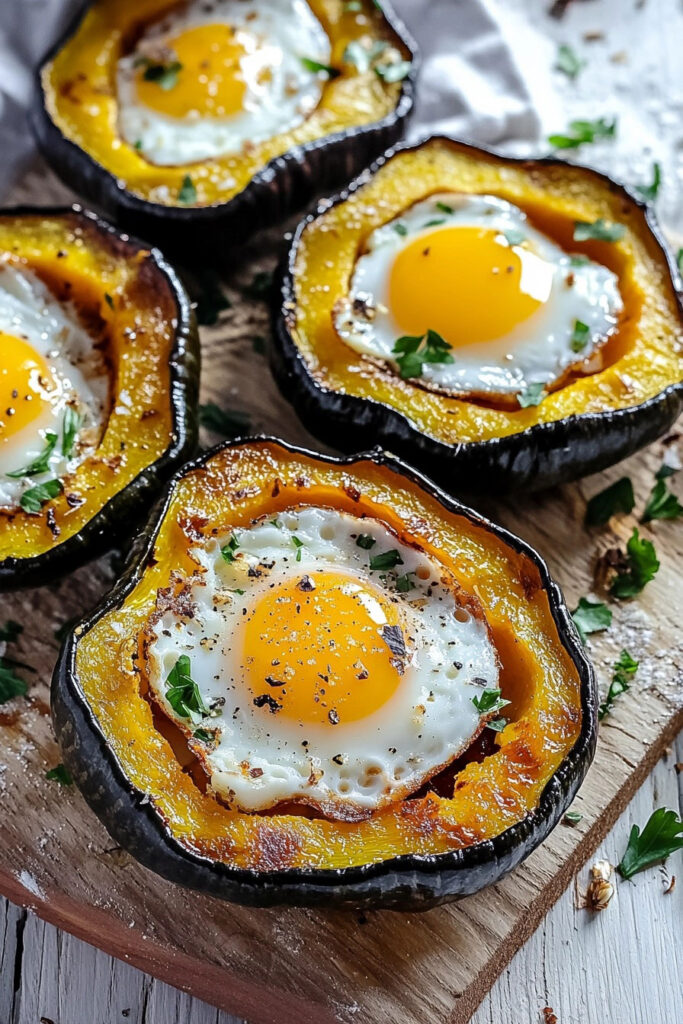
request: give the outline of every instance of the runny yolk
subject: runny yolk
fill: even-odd
[[[392,652],[382,632],[384,626],[398,627],[397,608],[372,583],[334,572],[316,572],[309,577],[301,576],[279,583],[263,595],[247,618],[243,640],[245,679],[250,698],[265,715],[272,713],[306,724],[322,725],[332,729],[344,724],[366,718],[383,705],[399,686],[403,669],[402,659]],[[395,647],[395,637],[388,634]]]
[[[45,359],[27,341],[0,331],[0,442],[4,441],[21,430],[39,417],[47,404],[46,392],[55,387],[54,380]]]
[[[227,24],[215,23],[196,26],[163,41],[170,55],[162,61],[140,61],[137,72],[137,92],[140,103],[170,117],[183,118],[194,110],[202,117],[228,117],[242,111],[246,89],[241,62],[246,54],[245,46],[238,41],[232,28]]]
[[[437,229],[414,240],[401,249],[394,261],[390,274],[389,291],[390,310],[402,333],[421,336],[429,328],[438,332],[453,348],[502,338],[533,314],[549,298],[553,276],[552,266],[531,252],[519,246],[512,247],[497,230],[473,226],[451,226]]]

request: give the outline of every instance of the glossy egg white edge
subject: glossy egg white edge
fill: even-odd
[[[524,241],[518,246],[548,264],[552,271],[552,286],[548,301],[504,338],[453,348],[451,364],[424,364],[420,380],[455,393],[516,394],[535,384],[551,387],[572,366],[588,363],[606,339],[615,331],[623,305],[617,276],[605,266],[580,256],[580,261],[534,227],[520,208],[496,196],[443,192],[418,202],[370,234],[353,270],[348,295],[336,303],[333,315],[335,328],[342,340],[357,352],[395,363],[394,345],[403,332],[393,318],[388,303],[389,280],[394,259],[406,243],[439,229],[457,226],[494,227],[506,245],[506,234],[519,233]],[[589,340],[579,355],[571,346],[576,321],[588,325]]]
[[[486,622],[459,603],[440,566],[422,552],[400,543],[382,522],[316,507],[304,507],[279,514],[276,523],[264,520],[236,532],[239,556],[227,564],[220,553],[230,534],[194,550],[203,568],[188,588],[193,613],[186,617],[167,607],[153,623],[146,652],[146,670],[154,698],[185,732],[208,772],[212,789],[233,806],[248,810],[267,809],[290,799],[326,809],[329,816],[354,820],[412,792],[465,749],[484,723],[472,700],[485,689],[498,687],[499,665]],[[294,576],[312,579],[324,570],[347,573],[350,583],[368,581],[384,590],[388,601],[397,602],[407,648],[403,674],[393,696],[366,718],[336,725],[304,724],[254,707],[246,687],[240,682],[239,637],[242,622],[268,586]],[[191,722],[178,716],[166,698],[167,676],[182,654],[189,656],[193,678],[209,713]],[[369,570],[374,552],[398,550],[403,564],[387,572]],[[210,745],[190,738],[198,726],[215,734]],[[397,580],[408,573],[414,587],[404,593],[397,589]],[[370,552],[356,544],[359,533],[375,541]],[[377,614],[377,641],[383,644],[381,610]]]
[[[326,32],[305,0],[195,0],[183,8],[150,25],[137,42],[135,50],[119,59],[117,66],[118,127],[121,137],[151,163],[162,166],[181,165],[241,152],[246,144],[259,143],[278,134],[291,131],[318,106],[326,76],[305,66],[306,59],[328,66],[331,58],[331,44]],[[223,118],[202,116],[197,112],[181,118],[167,116],[142,104],[135,89],[138,61],[157,51],[166,39],[198,25],[219,22],[234,27],[237,40],[243,42],[246,52],[241,62],[241,71],[247,86],[244,108],[239,114]]]
[[[19,431],[10,433],[0,428],[0,508],[18,508],[22,496],[27,490],[50,479],[61,479],[73,472],[96,447],[104,427],[109,393],[109,379],[102,355],[94,340],[83,325],[73,304],[59,301],[43,281],[28,268],[0,261],[0,331],[25,341],[45,360],[53,376],[54,387],[45,389],[38,387],[31,400],[40,400],[41,410],[37,417]],[[67,458],[62,451],[64,418],[67,408],[73,409],[81,419],[71,454]],[[47,472],[13,477],[7,476],[29,466],[45,451],[50,435],[56,435],[57,441],[47,463]],[[11,424],[10,409],[0,410],[0,423]],[[4,368],[0,358],[0,374]]]

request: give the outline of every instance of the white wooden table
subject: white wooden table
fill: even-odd
[[[545,1007],[552,1008],[559,1024],[675,1024],[683,1020],[683,858],[679,852],[664,868],[653,868],[628,883],[621,882],[608,909],[596,916],[578,908],[578,894],[588,880],[588,865],[548,915],[544,923],[499,978],[473,1018],[473,1024],[537,1024],[554,1019]],[[672,235],[683,233],[683,64],[679,53],[683,31],[683,6],[679,0],[573,0],[563,20],[554,22],[545,15],[551,0],[507,0],[504,13],[516,45],[523,46],[526,29],[542,33],[541,45],[519,59],[551,64],[557,41],[572,43],[590,62],[576,85],[555,81],[553,91],[536,82],[544,125],[552,115],[564,120],[545,127],[561,131],[570,117],[592,117],[619,111],[628,129],[616,146],[591,149],[586,158],[607,169],[629,168],[631,181],[647,180],[653,159],[662,160],[665,178],[658,209]],[[0,900],[0,1024],[235,1024],[235,1019],[146,976],[40,921],[32,914]],[[674,764],[683,761],[683,739],[660,763],[595,855],[616,863],[621,858],[632,823],[643,825],[655,807],[666,806],[683,811],[683,795]],[[673,873],[679,875],[679,884],[666,894]]]

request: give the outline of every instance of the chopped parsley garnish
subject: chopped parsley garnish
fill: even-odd
[[[333,79],[337,77],[341,74],[340,70],[329,65],[320,62],[314,59],[306,57],[301,57],[301,63],[305,69],[313,73],[325,73],[329,79]]]
[[[636,189],[642,198],[650,202],[655,200],[659,192],[661,185],[661,166],[658,162],[654,162],[652,169],[652,182],[648,185],[637,185]]]
[[[135,62],[137,66],[145,65],[145,70],[142,77],[147,81],[156,82],[163,90],[168,91],[175,87],[177,83],[179,73],[182,69],[183,65],[177,60],[166,63],[162,62],[155,62],[145,57],[140,57]]]
[[[618,574],[613,580],[610,587],[610,594],[619,599],[626,599],[634,597],[642,591],[648,582],[653,579],[660,567],[654,546],[649,540],[640,537],[638,529],[634,528],[633,533],[627,544],[626,555],[628,568]]]
[[[411,578],[414,573],[411,571],[397,577],[396,584],[396,590],[401,593],[405,593],[415,588],[415,584],[412,578]]]
[[[134,148],[138,151],[142,150],[142,146],[143,144],[141,139],[137,139],[134,143]]]
[[[518,405],[522,408],[537,406],[547,397],[547,393],[542,382],[533,382],[527,386],[524,390],[518,393],[517,397]]]
[[[574,825],[578,823],[582,820],[583,816],[580,812],[572,811],[567,811],[564,816],[564,820],[570,824]]]
[[[677,472],[677,469],[673,466],[665,462],[663,462],[654,477],[658,480],[663,480],[672,476]]]
[[[511,701],[501,698],[501,688],[492,688],[490,689],[485,689],[479,694],[472,698],[472,702],[476,710],[482,715],[498,712],[504,707],[508,705]]]
[[[628,879],[641,870],[666,859],[669,855],[683,847],[683,822],[675,811],[663,807],[654,811],[642,831],[637,825],[633,826],[630,834],[626,851],[617,869],[624,879]]]
[[[375,545],[376,541],[372,536],[363,534],[359,534],[356,539],[356,545],[361,548],[365,550],[369,550]]]
[[[424,223],[423,227],[426,228],[437,226],[440,226],[446,223],[445,218],[436,218],[431,220]]]
[[[354,13],[362,11],[362,4],[361,0],[345,0],[343,9],[345,13]]]
[[[0,642],[10,643],[16,641],[23,632],[23,626],[14,620],[11,619],[6,621],[4,626],[0,626]]]
[[[579,221],[575,221],[573,237],[575,241],[598,240],[609,242],[614,242],[622,238],[625,232],[624,225],[617,223],[610,223],[600,218],[593,222]]]
[[[394,230],[399,236],[404,237],[408,234],[408,230],[406,225],[402,222],[398,222],[392,226]]]
[[[114,301],[111,295],[107,292],[105,292],[104,297],[106,302],[108,306],[112,309],[114,308]]]
[[[570,258],[570,265],[573,267],[581,267],[587,265],[590,261],[588,257],[582,254],[572,255]]]
[[[179,202],[187,205],[195,203],[197,199],[197,191],[190,175],[186,174],[183,179],[178,195]]]
[[[292,535],[291,539],[293,544],[296,549],[296,561],[300,563],[302,556],[302,550],[304,543],[296,535]]]
[[[374,60],[387,49],[387,42],[378,40],[369,47],[365,46],[357,40],[353,40],[347,46],[344,52],[343,59],[344,63],[350,64],[362,73],[369,70]]]
[[[683,276],[683,248],[679,248],[677,252],[676,261],[677,268],[679,273],[679,275]]]
[[[231,308],[231,302],[224,293],[216,275],[208,272],[200,279],[201,292],[197,295],[195,311],[198,323],[205,326],[211,326],[216,324],[222,311]]]
[[[587,62],[579,57],[571,46],[562,43],[558,48],[555,69],[563,73],[573,81],[585,66]]]
[[[501,732],[505,727],[508,724],[506,719],[502,716],[501,718],[489,720],[487,723],[487,727],[495,732]]]
[[[5,659],[0,657],[0,705],[17,696],[25,696],[28,690],[28,685],[22,678],[17,675],[14,666]]]
[[[180,655],[166,680],[165,697],[175,712],[182,718],[190,718],[193,722],[197,722],[209,715],[210,711],[204,704],[197,685],[192,679],[190,660],[187,655]]]
[[[683,506],[676,495],[668,489],[664,478],[659,478],[653,487],[641,519],[643,523],[658,519],[674,519],[683,516]]]
[[[235,410],[224,410],[214,403],[207,403],[200,406],[199,413],[199,423],[205,428],[229,438],[234,438],[250,430],[250,418],[247,413]]]
[[[613,515],[618,513],[627,514],[631,512],[635,505],[635,499],[632,482],[629,477],[622,477],[614,483],[592,497],[588,502],[585,515],[585,523],[589,526],[598,526],[605,525]]]
[[[503,230],[503,234],[507,242],[510,247],[520,245],[524,242],[525,238],[524,232],[519,229],[511,228]]]
[[[579,601],[577,607],[572,614],[572,618],[582,640],[585,644],[587,635],[608,629],[612,622],[612,611],[607,605],[601,602],[593,602],[583,597]]]
[[[228,563],[233,563],[235,560],[235,553],[239,547],[239,541],[234,533],[227,544],[221,547],[221,554],[224,560]]]
[[[550,145],[557,149],[565,149],[576,148],[584,144],[593,142],[597,140],[615,138],[617,123],[616,119],[599,118],[595,120],[574,120],[570,122],[567,134],[553,134],[547,137]]]
[[[376,75],[383,81],[387,83],[392,83],[404,80],[410,72],[412,66],[409,61],[394,61],[396,62],[375,65],[374,70]]]
[[[63,487],[61,483],[58,479],[54,479],[28,489],[23,494],[20,499],[21,508],[29,514],[35,514],[39,513],[43,505],[62,492]]]
[[[439,211],[448,215],[452,215],[454,212],[454,208],[442,201],[437,201],[435,205]]]
[[[619,658],[613,666],[613,676],[604,702],[601,703],[598,714],[600,721],[612,710],[615,698],[629,689],[630,683],[638,668],[638,662],[626,650],[622,650]]]
[[[578,319],[574,321],[574,326],[570,342],[572,350],[577,353],[583,351],[589,341],[590,335],[590,329],[588,325]]]
[[[369,567],[371,571],[375,571],[393,569],[398,565],[402,565],[403,561],[398,550],[394,549],[389,550],[381,553],[370,558]]]
[[[273,274],[269,271],[258,271],[255,275],[250,284],[244,287],[243,292],[249,298],[261,300],[268,298],[272,289],[273,283]]]
[[[54,432],[46,432],[45,437],[45,447],[39,456],[32,462],[28,465],[18,470],[7,473],[6,476],[16,479],[28,476],[32,476],[44,473],[49,470],[49,461],[56,446],[58,438]]]
[[[50,781],[55,781],[63,786],[67,786],[71,785],[73,781],[71,775],[63,764],[64,763],[59,763],[53,768],[45,772],[45,778]]]
[[[72,454],[76,437],[82,423],[82,416],[71,407],[69,405],[65,411],[62,427],[62,431],[61,450],[64,457],[69,458]]]
[[[215,737],[215,732],[206,730],[201,728],[197,728],[193,733],[193,738],[205,743],[210,743],[214,741]]]
[[[439,364],[450,364],[454,361],[450,352],[451,346],[435,330],[429,329],[423,336],[403,336],[396,341],[392,350],[402,378],[409,379],[422,376],[424,363]]]

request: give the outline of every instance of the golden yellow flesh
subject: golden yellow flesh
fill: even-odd
[[[16,217],[0,218],[0,253],[39,275],[59,298],[72,300],[86,315],[104,320],[106,340],[104,352],[112,376],[113,402],[99,448],[64,481],[64,493],[49,504],[54,513],[53,529],[49,528],[45,514],[30,515],[22,511],[0,514],[0,561],[9,557],[28,558],[42,554],[74,536],[113,497],[167,450],[173,435],[168,362],[174,342],[175,301],[167,282],[161,283],[145,252],[127,248],[77,217]],[[8,383],[0,374],[0,394]],[[24,361],[17,368],[23,372],[26,368]],[[110,296],[114,309],[105,296]]]
[[[79,682],[111,748],[132,784],[149,794],[175,837],[194,851],[240,866],[261,868],[310,867],[330,868],[377,861],[400,854],[444,852],[495,835],[525,816],[536,804],[544,786],[577,739],[581,723],[580,686],[577,671],[561,643],[535,566],[483,529],[444,511],[440,504],[400,476],[369,461],[358,464],[350,475],[341,468],[287,452],[276,445],[264,442],[215,454],[204,469],[193,470],[178,484],[156,540],[154,554],[137,585],[120,608],[109,611],[79,641],[76,668]],[[154,607],[158,588],[168,586],[172,570],[190,573],[195,567],[187,552],[194,542],[183,532],[182,524],[208,520],[201,530],[208,536],[247,526],[252,518],[309,502],[382,518],[404,543],[416,540],[448,569],[465,590],[478,596],[484,608],[503,664],[502,685],[513,721],[499,736],[500,749],[481,763],[469,763],[457,777],[453,799],[432,796],[402,802],[358,824],[309,818],[295,814],[252,815],[229,810],[201,790],[179,764],[168,740],[155,729],[151,707],[140,693],[141,678],[135,671],[139,635]]]
[[[245,188],[254,175],[274,158],[299,145],[354,127],[379,121],[396,108],[402,83],[385,83],[372,69],[359,74],[352,65],[344,64],[342,75],[324,83],[322,98],[316,110],[297,128],[249,147],[247,152],[176,167],[160,167],[149,164],[139,152],[119,138],[115,89],[117,60],[131,48],[125,44],[139,33],[144,24],[158,19],[176,5],[168,0],[137,0],[133,5],[116,0],[98,0],[86,14],[77,31],[43,71],[42,77],[49,114],[62,133],[122,182],[128,190],[145,199],[169,206],[181,205],[178,197],[185,175],[190,172],[200,207],[227,201]],[[367,0],[360,15],[345,11],[343,0],[311,0],[310,7],[328,33],[332,46],[332,65],[342,68],[342,58],[348,44],[360,38],[391,43],[407,59],[409,53],[378,10]],[[162,93],[157,84],[145,82],[156,103],[174,103],[174,90]],[[185,86],[176,95],[180,111],[183,103]]]
[[[642,211],[586,168],[507,163],[455,143],[435,140],[418,149],[398,154],[379,170],[369,183],[311,223],[302,234],[295,269],[295,340],[316,380],[331,390],[376,400],[402,413],[422,432],[445,443],[471,442],[510,435],[542,422],[550,422],[577,414],[626,408],[642,403],[683,378],[683,355],[680,320],[665,258],[646,225]],[[332,308],[347,293],[355,261],[368,235],[377,227],[400,216],[405,209],[428,195],[447,191],[498,196],[524,209],[537,227],[559,242],[567,252],[581,252],[617,273],[626,310],[620,328],[604,349],[604,370],[574,379],[532,408],[502,409],[430,392],[364,360],[338,337],[332,325]],[[476,290],[468,297],[459,283],[449,289],[445,280],[431,275],[430,288],[439,288],[442,299],[434,313],[435,320],[457,317],[456,301],[461,304],[464,337],[475,329],[480,340],[500,329],[501,307]],[[626,234],[618,243],[573,241],[574,220],[594,221],[600,218],[626,225]],[[399,319],[409,333],[422,333],[428,310],[407,309],[405,275],[417,272],[406,257],[407,267],[400,266],[395,295]],[[523,320],[527,298],[518,293],[505,309]],[[518,267],[505,284],[496,286],[514,290]],[[445,236],[444,246],[452,232],[434,232]]]

